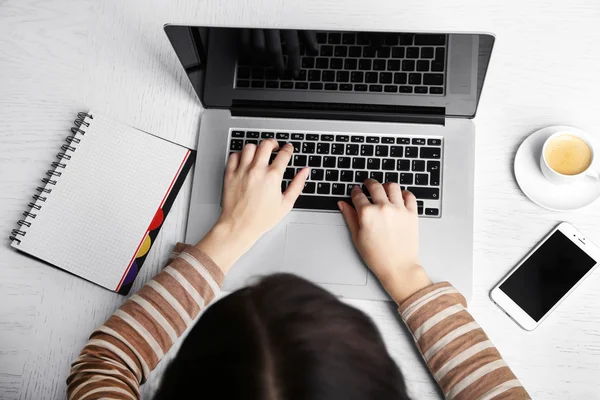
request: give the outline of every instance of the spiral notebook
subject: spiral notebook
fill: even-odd
[[[47,173],[18,225],[11,235],[11,246],[22,252],[118,293],[127,295],[194,161],[195,151],[94,113],[78,113],[71,132],[52,166]]]

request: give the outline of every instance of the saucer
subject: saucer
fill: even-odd
[[[553,211],[569,211],[576,210],[589,205],[600,197],[600,182],[591,177],[587,177],[571,184],[557,185],[549,182],[542,173],[540,166],[541,151],[545,140],[554,133],[565,130],[581,131],[575,128],[566,126],[552,126],[536,131],[524,140],[517,151],[514,162],[514,171],[516,179],[523,193],[532,201],[540,206]]]

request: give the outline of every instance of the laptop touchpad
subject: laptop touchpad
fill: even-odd
[[[351,241],[350,234],[346,226],[291,223],[287,225],[284,264],[282,271],[292,273],[314,282],[323,284],[366,285],[367,279],[367,269],[362,262]]]

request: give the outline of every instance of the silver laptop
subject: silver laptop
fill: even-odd
[[[224,169],[229,153],[241,151],[244,145],[270,138],[294,144],[295,154],[286,171],[282,185],[282,191],[300,168],[311,166],[311,175],[293,211],[277,226],[263,237],[228,273],[224,290],[235,290],[269,273],[288,272],[306,278],[343,297],[366,299],[389,299],[377,280],[367,269],[354,247],[344,221],[336,205],[339,199],[349,200],[350,189],[370,177],[384,182],[393,181],[414,193],[418,200],[420,223],[420,258],[433,281],[449,281],[469,299],[472,291],[473,199],[475,129],[471,120],[475,115],[495,37],[485,34],[317,31],[318,51],[300,44],[301,69],[295,78],[290,72],[280,74],[259,54],[248,57],[248,49],[240,49],[240,38],[248,33],[248,29],[166,25],[165,30],[205,110],[201,122],[186,238],[187,243],[198,242],[219,217]]]

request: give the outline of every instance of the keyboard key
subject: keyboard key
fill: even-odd
[[[324,87],[326,91],[327,90],[338,90],[338,84],[334,83],[326,83]]]
[[[363,50],[363,57],[368,58],[373,58],[376,56],[377,52],[375,48],[370,46],[368,47],[364,47]]]
[[[321,79],[321,71],[319,70],[310,70],[308,73],[308,80],[311,81],[320,81]]]
[[[301,143],[299,142],[291,142],[294,148],[294,153],[300,153],[301,151]]]
[[[327,58],[317,58],[316,61],[316,68],[321,69],[328,69],[329,67],[329,59]]]
[[[317,134],[306,134],[306,140],[311,141],[318,141],[319,139],[319,135]]]
[[[358,58],[360,58],[362,55],[362,48],[358,46],[351,46],[349,49],[349,54],[348,52],[349,57]]]
[[[302,142],[302,153],[307,154],[311,154],[315,153],[315,143],[304,142],[303,144]]]
[[[322,76],[322,80],[326,82],[334,82],[335,80],[335,71],[331,71],[329,70],[327,71],[323,71]]]
[[[293,89],[294,84],[292,83],[294,82],[281,82],[280,85],[281,88],[284,89]]]
[[[421,158],[428,159],[437,159],[441,158],[441,148],[437,147],[425,147],[421,148]]]
[[[265,77],[265,69],[261,67],[254,67],[256,68],[252,68],[252,72],[251,72],[253,80],[254,79],[264,79]]]
[[[377,56],[380,58],[389,58],[391,53],[391,51],[390,47],[380,47],[377,52]]]
[[[360,61],[359,59],[358,68],[361,70],[371,70],[372,65],[372,61],[369,59],[361,59]]]
[[[276,134],[276,139],[281,140],[279,139],[288,140],[289,138],[289,133],[283,133],[279,132],[277,133]]]
[[[413,88],[410,86],[400,86],[399,88],[399,92],[402,93],[411,93],[413,92]]]
[[[336,157],[326,156],[324,157],[323,158],[323,167],[330,168],[334,168],[336,164]]]
[[[352,160],[352,168],[356,170],[357,169],[365,169],[366,165],[366,159],[361,157],[354,157]]]
[[[418,215],[423,215],[424,210],[422,206],[418,206]]]
[[[412,140],[412,144],[415,145],[424,145],[426,144],[426,140],[422,138],[413,138]]]
[[[428,73],[424,73],[426,74],[423,74],[423,84],[426,85],[436,85],[438,86],[443,85],[443,74]]]
[[[331,147],[331,154],[337,155],[341,155],[344,154],[344,150],[345,146],[344,144],[334,143],[333,143]]]
[[[350,197],[351,197],[352,193],[352,192],[354,185],[349,184],[348,186],[347,184],[346,191],[346,195]]]
[[[393,60],[388,60],[387,65],[387,70],[390,71],[400,71],[401,65],[401,64],[400,60],[395,60],[391,59]]]
[[[392,157],[396,157],[398,158],[403,156],[403,147],[401,146],[391,146],[390,156]]]
[[[303,193],[308,194],[313,194],[315,193],[316,185],[314,182],[306,182],[304,185]]]
[[[392,49],[392,58],[399,59],[400,59],[405,57],[405,47],[396,47]]]
[[[391,182],[398,183],[399,175],[398,173],[394,172],[386,172],[385,175],[385,182]]]
[[[394,171],[396,168],[396,161],[393,159],[383,159],[382,165],[382,169],[385,170],[390,171]]]
[[[367,85],[361,84],[356,84],[354,87],[355,91],[359,91],[363,92],[367,91],[368,88]]]
[[[342,170],[340,180],[343,182],[352,182],[354,176],[353,171],[347,170]]]
[[[346,155],[358,155],[359,153],[359,145],[355,144],[349,144],[347,145],[346,146]]]
[[[397,144],[410,144],[410,139],[408,138],[397,138]]]
[[[230,150],[235,151],[241,151],[243,148],[244,147],[243,140],[237,139],[232,139],[230,145]]]
[[[352,84],[349,84],[345,83],[347,84],[340,84],[339,87],[341,91],[351,91],[352,89]]]
[[[427,164],[427,170],[430,174],[430,184],[433,186],[438,186],[440,183],[440,162],[438,161],[428,161]]]
[[[251,75],[251,69],[250,67],[246,67],[242,66],[238,68],[237,73],[237,77],[241,79],[249,79]]]
[[[263,139],[274,138],[274,133],[272,132],[262,132],[261,134],[261,138]]]
[[[369,136],[366,141],[368,142],[366,143],[378,143],[380,142],[380,138],[376,136]]]
[[[374,146],[372,145],[361,145],[361,153],[359,153],[363,156],[372,156],[374,153]]]
[[[397,160],[397,165],[396,169],[399,171],[409,171],[410,169],[410,161],[408,160],[403,159],[401,160]]]
[[[243,131],[232,131],[231,137],[234,138],[243,138],[245,136],[245,132]]]
[[[317,146],[317,154],[329,154],[330,148],[330,144],[328,143],[318,143]]]
[[[317,194],[329,194],[330,192],[330,183],[321,183],[321,182],[317,184]]]
[[[336,135],[336,141],[339,142],[349,142],[349,136],[347,135]]]
[[[321,167],[321,163],[322,159],[321,156],[309,156],[308,161],[308,166],[313,167]]]
[[[312,169],[311,170],[311,174],[310,179],[314,181],[322,181],[324,178],[324,170],[322,169],[314,168]]]
[[[344,62],[344,69],[349,70],[356,70],[357,68],[358,63],[356,59],[346,59]]]
[[[439,199],[439,189],[435,188],[415,187],[408,187],[407,189],[414,194],[417,199],[431,199],[435,200]]]
[[[329,57],[333,56],[334,49],[333,46],[326,45],[322,45],[321,47],[320,45],[320,55],[324,57]]]
[[[421,74],[419,73],[413,73],[409,74],[409,84],[414,85],[420,85],[421,83]]]
[[[333,183],[332,186],[332,190],[331,190],[333,195],[344,195],[345,193],[345,189],[346,185],[342,183]]]
[[[416,70],[415,69],[415,61],[413,60],[404,60],[402,63],[402,71],[408,72]]]
[[[295,172],[294,168],[286,168],[285,173],[284,171],[283,179],[290,179],[290,180],[294,178],[295,174]]]
[[[415,45],[445,45],[446,40],[446,36],[442,34],[416,34],[415,37]]]
[[[407,73],[395,73],[394,76],[394,83],[397,84],[401,84],[403,85],[407,83],[408,75]]]
[[[315,58],[313,57],[302,57],[302,60],[301,65],[303,69],[307,69],[314,68],[315,64]]]
[[[325,32],[317,32],[316,35],[317,39],[317,43],[322,44],[326,43],[327,41],[327,33]]]
[[[414,89],[414,92],[420,94],[427,94],[428,90],[428,88],[424,86],[419,86]]]
[[[325,173],[325,180],[335,182],[339,180],[339,171],[337,170],[331,170],[327,169]]]
[[[385,71],[386,69],[386,64],[387,66],[386,60],[373,60],[373,70],[378,71]]]
[[[307,156],[301,155],[295,155],[294,158],[294,166],[300,167],[304,167],[307,166]]]
[[[250,131],[249,133],[248,131],[246,137],[249,138],[253,138],[251,139],[258,138],[259,138],[260,135],[259,132]]]
[[[334,51],[334,56],[337,57],[345,57],[347,56],[348,48],[345,46],[335,46]]]
[[[352,136],[351,138],[351,142],[356,143],[363,143],[365,139],[364,140],[364,136]]]
[[[336,75],[336,81],[339,82],[349,82],[350,76],[349,72],[347,71],[338,71]]]
[[[304,82],[296,82],[295,85],[295,89],[308,89],[308,83]]]
[[[335,70],[339,70],[343,69],[343,59],[341,58],[334,58],[330,59],[330,68]]]
[[[338,162],[337,167],[340,168],[350,168],[351,160],[351,158],[349,157],[338,157]]]
[[[409,184],[413,184],[413,174],[411,173],[401,173],[400,176],[400,184],[409,185]]]
[[[375,151],[375,155],[379,157],[387,157],[388,155],[388,150],[389,152],[388,146],[382,145],[377,145]]]
[[[443,72],[444,70],[444,61],[440,60],[433,60],[431,63],[431,71],[436,72]]]
[[[432,146],[440,146],[441,144],[441,139],[428,139],[427,141],[427,145]]]
[[[245,143],[246,145],[251,144],[257,145],[258,147],[258,140],[246,140]]]
[[[435,61],[438,62],[444,62],[445,58],[445,48],[441,47],[437,47],[435,53]]]
[[[281,191],[282,193],[285,192],[285,191],[287,187],[287,183],[286,181],[282,181],[281,184]]]
[[[396,86],[391,85],[387,85],[384,87],[384,91],[387,93],[394,93],[398,92],[398,87]]]
[[[340,44],[341,42],[341,34],[339,33],[330,32],[328,35],[328,43],[331,44]]]
[[[429,89],[429,93],[432,94],[443,94],[443,88],[441,87],[430,87]]]
[[[286,141],[278,141],[278,143],[279,149],[283,148],[287,143]]]
[[[370,176],[368,176],[372,179],[374,179],[381,183],[384,183],[384,179],[383,181],[384,176],[383,172],[376,172],[372,171],[374,172],[370,172]]]
[[[365,82],[368,83],[377,83],[378,81],[378,73],[374,72],[367,72],[365,75]]]
[[[364,80],[364,72],[360,71],[355,71],[351,73],[351,82],[356,83],[362,83]]]
[[[425,171],[425,161],[421,160],[413,160],[412,163],[412,171],[416,171],[420,172]]]
[[[406,58],[413,59],[415,59],[419,58],[419,54],[420,52],[418,47],[408,47],[406,51]]]
[[[438,216],[439,214],[439,210],[437,209],[430,208],[426,208],[425,211],[425,215],[432,216]]]
[[[362,184],[368,178],[368,174],[367,171],[356,171],[354,181]]]
[[[412,45],[413,43],[414,34],[406,33],[400,35],[400,45]]]
[[[430,71],[429,70],[429,61],[427,60],[421,60],[417,61],[417,71],[426,72]]]
[[[374,158],[368,158],[367,163],[367,169],[372,170],[379,170],[380,168],[380,163],[381,165],[380,159]]]
[[[415,177],[415,184],[418,185],[424,186],[428,185],[428,181],[429,175],[427,174],[416,174]]]
[[[392,83],[393,75],[391,72],[381,72],[379,76],[379,82],[383,84],[388,84]]]
[[[384,143],[389,144],[393,144],[395,143],[395,139],[392,137],[385,137],[385,136],[381,138],[381,142]]]
[[[434,58],[434,48],[432,47],[424,47],[422,48],[421,49],[421,58],[432,59]]]
[[[237,80],[236,83],[236,87],[239,88],[249,88],[250,86],[250,81],[246,80]]]
[[[405,150],[405,156],[410,158],[414,158],[418,157],[418,147],[413,147],[407,146]]]

